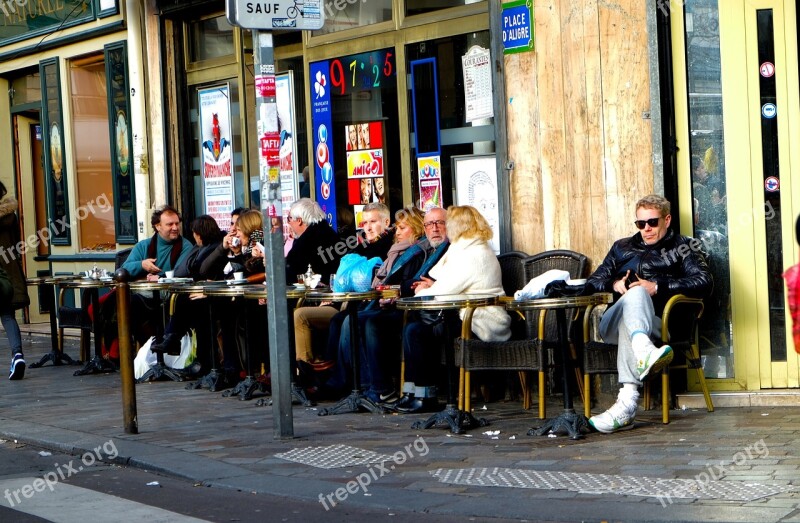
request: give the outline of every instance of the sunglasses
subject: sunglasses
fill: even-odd
[[[643,230],[647,224],[651,227],[657,227],[661,218],[651,218],[647,220],[638,220],[634,221],[634,223],[638,229]]]

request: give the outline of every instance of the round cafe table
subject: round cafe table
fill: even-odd
[[[56,290],[59,282],[70,281],[80,277],[76,275],[52,276],[31,277],[26,279],[26,285],[39,287],[42,286],[50,286],[53,293],[53,300],[49,307],[49,317],[51,340],[51,350],[46,354],[37,362],[30,365],[31,368],[39,368],[49,361],[52,361],[54,366],[59,366],[63,364],[72,365],[76,365],[81,362],[74,360],[64,352],[59,340],[57,319],[58,303],[58,296]]]
[[[558,336],[558,344],[561,349],[564,363],[562,367],[564,410],[559,416],[546,420],[544,425],[536,429],[531,429],[527,435],[568,434],[571,439],[579,439],[583,437],[583,433],[589,431],[588,419],[581,413],[575,413],[568,377],[570,369],[569,344],[567,332],[566,310],[583,309],[585,319],[589,315],[594,307],[598,305],[611,303],[613,298],[610,293],[598,293],[587,296],[559,297],[509,301],[505,303],[506,309],[512,311],[555,311]],[[588,322],[584,321],[580,323],[585,327]]]
[[[102,344],[103,340],[101,332],[102,320],[99,299],[99,289],[116,287],[116,283],[111,278],[95,279],[83,277],[83,278],[58,282],[59,287],[69,289],[81,289],[81,307],[86,311],[91,304],[93,311],[92,329],[94,333],[94,356],[85,364],[83,368],[74,372],[73,376],[80,376],[90,374],[112,372],[116,370],[114,364],[109,360],[102,357]]]
[[[362,409],[374,413],[384,413],[385,409],[371,401],[362,393],[360,381],[360,364],[359,360],[360,346],[360,341],[358,321],[358,303],[378,299],[383,296],[381,292],[373,290],[365,292],[343,292],[321,291],[312,290],[306,293],[305,300],[313,303],[328,302],[348,304],[347,313],[350,326],[350,350],[352,369],[353,389],[349,395],[338,402],[332,407],[320,409],[318,415],[323,416],[358,412]]]
[[[483,294],[454,294],[456,295],[419,296],[400,298],[396,301],[396,305],[399,309],[408,310],[416,310],[441,311],[446,316],[443,322],[444,328],[443,339],[448,379],[448,397],[446,406],[444,410],[433,415],[423,422],[415,422],[411,427],[415,429],[426,429],[436,426],[449,426],[452,433],[459,434],[470,428],[488,425],[487,420],[474,418],[471,413],[458,409],[457,398],[457,392],[458,380],[454,377],[455,369],[453,341],[454,337],[450,331],[449,325],[457,316],[461,308],[466,310],[462,327],[462,341],[465,333],[470,333],[472,314],[477,307],[497,305],[498,301],[498,296]]]

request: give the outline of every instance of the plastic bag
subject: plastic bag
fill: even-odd
[[[190,365],[195,361],[196,355],[196,333],[191,329],[181,340],[181,352],[179,356],[164,355],[164,364],[174,369],[182,369]],[[134,360],[134,379],[140,379],[151,367],[157,363],[157,355],[149,349],[154,342],[155,338],[151,337],[140,348]]]
[[[369,259],[363,256],[356,254],[349,254],[342,257],[333,285],[333,292],[365,292],[370,290],[374,271],[376,266],[379,266],[382,262],[380,258],[376,257]]]

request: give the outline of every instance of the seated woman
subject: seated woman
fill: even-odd
[[[488,242],[493,234],[488,222],[473,206],[451,206],[447,212],[447,236],[451,243],[448,250],[430,272],[430,278],[424,278],[415,285],[415,295],[428,296],[466,293],[504,295],[500,265]],[[440,356],[443,345],[452,341],[442,339],[445,331],[442,319],[432,320],[420,318],[407,324],[404,330],[403,343],[406,382],[403,386],[404,395],[394,408],[400,412],[421,412],[437,408],[436,384],[439,373]],[[512,321],[502,306],[492,306],[475,309],[471,325],[472,331],[479,339],[486,341],[505,341],[511,337],[510,325]],[[459,333],[464,312],[462,308],[458,318],[450,328],[449,333]]]
[[[403,314],[393,306],[393,300],[376,300],[361,307],[358,315],[361,343],[361,384],[372,384],[372,395],[368,396],[377,403],[398,399],[396,395],[392,398],[380,395],[392,389],[392,368],[399,364],[401,330]],[[372,282],[372,288],[376,289],[382,285],[396,285],[401,287],[401,293],[412,294],[411,285],[429,250],[423,223],[424,215],[419,209],[408,207],[395,212],[395,239],[385,261],[378,270]],[[338,352],[338,364],[327,384],[330,389],[342,389],[350,380],[350,326],[346,319],[346,311],[342,311],[332,319],[331,324],[341,324],[341,334],[337,340],[332,340]]]
[[[222,266],[211,264],[202,269],[203,264],[210,254],[220,245],[223,235],[216,222],[211,216],[201,215],[192,222],[191,229],[196,244],[182,262],[175,270],[175,277],[190,277],[196,280],[218,279],[222,274]],[[180,343],[182,338],[191,329],[201,327],[208,318],[208,314],[205,305],[194,301],[204,296],[200,295],[179,295],[176,305],[175,311],[165,329],[163,340],[152,345],[151,349],[155,352],[176,353],[180,352]],[[203,332],[198,337],[198,358],[203,368],[208,368],[212,364],[208,360],[210,339]]]

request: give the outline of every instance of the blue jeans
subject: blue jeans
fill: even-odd
[[[22,353],[22,343],[20,330],[13,311],[12,312],[0,314],[0,319],[11,347],[12,355],[18,352]]]

